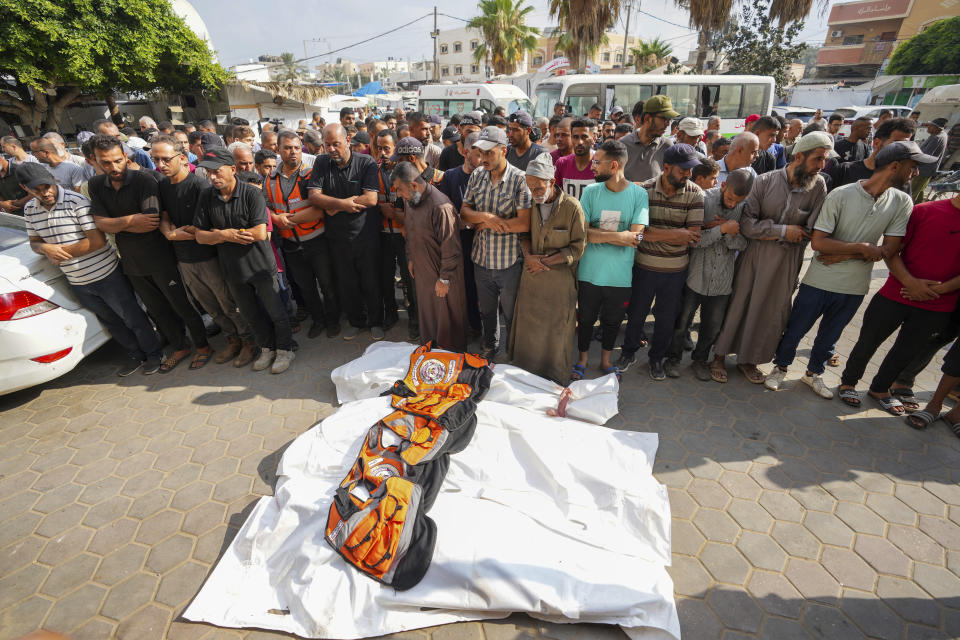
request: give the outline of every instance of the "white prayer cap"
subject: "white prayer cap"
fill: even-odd
[[[526,175],[544,179],[554,179],[555,175],[555,168],[552,161],[552,158],[549,153],[545,152],[530,161],[526,170]]]

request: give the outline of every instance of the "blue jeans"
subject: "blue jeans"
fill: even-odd
[[[81,304],[95,314],[114,339],[120,344],[131,358],[142,361],[148,358],[162,359],[162,351],[159,339],[148,317],[139,305],[131,285],[118,265],[112,273],[98,281],[83,285],[71,285],[72,290]]]
[[[801,284],[793,305],[788,323],[779,343],[773,363],[781,367],[788,367],[794,360],[799,342],[820,317],[820,323],[811,353],[808,368],[810,372],[820,376],[825,370],[826,362],[830,358],[833,348],[846,326],[854,316],[865,296],[836,293]]]
[[[633,266],[632,292],[628,310],[628,320],[622,354],[632,356],[639,349],[645,321],[656,299],[653,311],[655,320],[653,337],[650,346],[649,357],[650,361],[661,361],[667,353],[676,321],[682,307],[684,286],[686,281],[686,271],[671,273],[656,272]]]
[[[496,348],[499,343],[500,332],[499,323],[499,310],[502,306],[505,321],[504,332],[504,343],[509,340],[519,282],[522,274],[523,260],[518,260],[515,264],[505,269],[489,269],[475,264],[475,275],[483,335],[482,344],[485,349]]]

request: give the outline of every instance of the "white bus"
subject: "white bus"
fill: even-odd
[[[497,106],[505,108],[508,115],[518,110],[524,110],[531,114],[533,105],[522,89],[511,84],[487,83],[466,83],[464,84],[441,84],[420,86],[418,93],[418,110],[429,115],[438,115],[445,119],[455,114],[461,114],[476,110],[481,110],[491,114]]]
[[[606,117],[615,106],[620,106],[629,115],[635,103],[655,95],[665,95],[670,97],[674,108],[682,117],[691,116],[703,119],[718,114],[721,119],[721,134],[730,135],[742,132],[745,118],[751,114],[770,115],[774,102],[774,79],[767,76],[711,75],[577,74],[550,78],[538,84],[535,90],[535,116],[553,116],[553,106],[558,102],[565,104],[568,113],[579,116],[587,113],[592,105],[601,104]]]

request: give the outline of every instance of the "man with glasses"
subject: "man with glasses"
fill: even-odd
[[[624,172],[627,179],[636,182],[643,182],[659,176],[663,172],[664,154],[671,144],[665,134],[672,119],[678,117],[679,113],[673,110],[671,98],[661,95],[657,95],[645,100],[639,129],[621,139],[628,151],[628,159]]]
[[[219,365],[235,359],[234,366],[244,366],[253,360],[255,348],[247,322],[240,314],[222,274],[215,247],[196,243],[196,228],[193,224],[199,195],[210,184],[190,172],[182,144],[170,136],[160,136],[152,142],[150,153],[158,171],[165,176],[159,183],[161,209],[160,230],[172,244],[184,284],[195,299],[223,331],[227,338],[228,347],[219,353],[215,360]],[[214,351],[208,346],[199,347],[190,365],[191,369],[202,368],[209,360]]]

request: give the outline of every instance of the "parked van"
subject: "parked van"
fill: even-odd
[[[913,110],[919,114],[918,122],[919,126],[916,139],[919,144],[930,135],[922,124],[938,118],[947,118],[945,130],[948,134],[947,151],[944,161],[941,165],[941,170],[956,169],[960,164],[960,84],[936,86],[926,92]]]
[[[491,115],[496,107],[503,107],[508,115],[518,110],[524,110],[532,114],[533,105],[522,89],[511,84],[485,83],[467,83],[463,84],[446,84],[424,85],[419,88],[417,102],[419,111],[429,115],[437,115],[445,119],[455,114],[461,114],[480,109]]]

